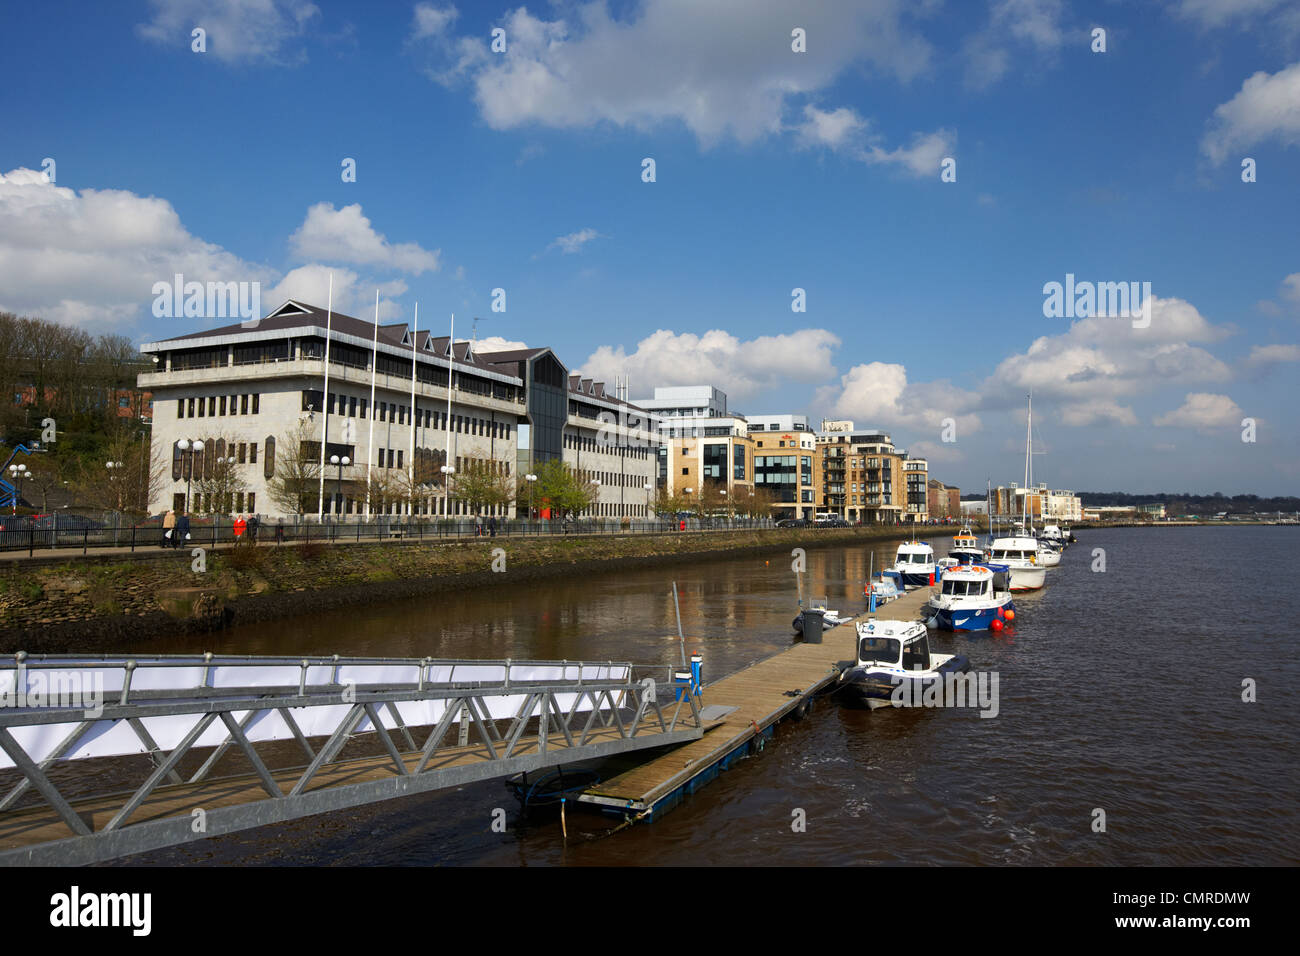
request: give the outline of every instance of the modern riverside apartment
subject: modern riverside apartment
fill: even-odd
[[[194,513],[254,513],[277,518],[304,511],[345,518],[372,515],[456,516],[472,513],[469,505],[456,497],[456,476],[487,469],[513,488],[545,460],[560,459],[599,485],[591,516],[636,518],[650,515],[658,438],[647,412],[604,392],[604,384],[576,378],[548,348],[479,353],[471,343],[398,324],[378,325],[290,299],[262,320],[191,333],[140,347],[155,363],[155,371],[139,375],[139,387],[154,393],[154,446],[169,450],[170,463],[150,510],[184,509],[188,500]],[[305,508],[284,500],[284,453],[300,444],[309,463]],[[482,511],[486,515],[515,516],[514,503]],[[443,467],[454,469],[449,490]],[[324,482],[318,471],[324,444]]]

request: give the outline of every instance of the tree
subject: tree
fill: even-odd
[[[315,427],[311,417],[304,414],[295,429],[277,440],[273,475],[267,482],[268,493],[273,501],[286,511],[299,515],[316,512],[318,508],[320,473],[319,460],[309,446],[319,449],[319,444],[315,439]]]
[[[464,462],[464,471],[456,476],[454,495],[456,499],[464,502],[475,515],[488,507],[507,507],[514,496],[515,489],[512,482],[494,462],[487,462],[470,459]]]
[[[218,460],[206,460],[213,453],[207,448],[196,464],[196,474],[193,483],[194,498],[204,503],[206,511],[211,514],[228,514],[233,513],[236,495],[243,493],[248,489],[236,463],[231,463],[228,459]],[[192,506],[191,511],[201,510]]]
[[[155,452],[146,432],[121,426],[110,434],[106,444],[95,450],[98,454],[86,454],[78,460],[72,486],[81,502],[105,510],[145,512],[162,487],[167,466]],[[112,468],[107,467],[108,462],[114,463]]]
[[[665,487],[659,487],[652,507],[658,516],[670,518],[685,510],[686,502],[685,496],[675,491],[672,491]]]
[[[535,490],[537,507],[552,509],[561,518],[587,510],[597,500],[598,488],[588,479],[558,459],[552,459],[544,462],[534,470],[537,477]]]

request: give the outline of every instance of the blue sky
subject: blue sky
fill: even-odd
[[[1053,0],[590,3],[543,4],[157,0],[10,8],[0,48],[12,79],[0,94],[0,308],[149,340],[189,331],[197,320],[154,318],[152,285],[182,271],[192,281],[259,281],[267,310],[288,294],[321,303],[332,271],[338,308],[369,319],[377,286],[387,321],[410,320],[418,300],[422,327],[481,315],[479,338],[554,347],[569,366],[604,379],[630,375],[634,398],[658,385],[716,383],[742,413],[797,412],[889,429],[899,445],[930,458],[933,475],[969,490],[1022,476],[1024,395],[1035,391],[1036,478],[1071,489],[1297,494],[1300,469],[1294,397],[1300,332],[1300,9],[1281,0],[1156,0],[1141,4]],[[1070,274],[1089,282],[1150,282],[1154,300],[1147,330],[1118,317],[1045,318],[1043,285]],[[343,158],[356,159],[356,183],[340,179]],[[806,290],[807,311],[791,312],[792,289]],[[943,159],[956,160],[956,182],[940,181]],[[193,27],[205,29],[206,52],[191,51]],[[655,159],[656,182],[642,182],[642,158]],[[490,50],[492,29],[505,30],[506,52]],[[793,28],[806,31],[806,53],[791,50]],[[506,289],[506,312],[490,311],[496,287]],[[1242,182],[1243,158],[1256,161],[1256,182]],[[1242,442],[1243,418],[1255,420],[1255,442]],[[44,158],[55,159],[55,182],[40,177]],[[1092,52],[1096,27],[1105,29],[1106,52]]]

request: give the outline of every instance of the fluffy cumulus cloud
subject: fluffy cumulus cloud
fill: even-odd
[[[1300,345],[1290,344],[1273,344],[1264,346],[1254,346],[1243,363],[1246,368],[1250,369],[1300,361]]]
[[[718,386],[734,401],[745,401],[760,395],[764,390],[792,382],[807,383],[822,381],[837,374],[830,356],[841,340],[824,329],[802,329],[792,333],[744,340],[722,330],[712,330],[700,335],[659,330],[639,342],[630,354],[622,347],[600,346],[578,369],[584,376],[609,381],[622,374],[648,389],[655,386],[690,385],[705,382]]]
[[[292,49],[293,42],[303,36],[312,22],[321,15],[319,8],[306,0],[150,0],[152,19],[136,27],[142,37],[179,51],[190,52],[192,30],[198,26],[206,31],[206,54],[227,63],[248,62],[288,63],[299,62],[305,55],[301,49]]]
[[[852,419],[858,427],[883,427],[908,426],[939,438],[949,418],[956,429],[956,438],[980,430],[981,422],[974,410],[979,402],[979,395],[959,389],[945,381],[909,383],[904,365],[879,362],[870,362],[852,367],[835,386],[826,386],[818,390],[816,400],[819,407],[828,408],[832,417]]]
[[[706,146],[729,137],[744,143],[784,131],[808,98],[829,88],[844,72],[860,66],[904,83],[931,70],[932,47],[909,22],[912,15],[925,15],[931,5],[897,0],[820,0],[800,5],[794,18],[786,0],[643,0],[623,18],[615,17],[604,0],[564,7],[565,19],[547,20],[520,6],[500,19],[507,45],[504,54],[491,53],[489,36],[451,36],[454,8],[423,4],[409,39],[437,60],[430,74],[443,83],[469,82],[480,113],[491,128],[506,130],[529,125],[575,129],[605,123],[644,130],[669,122],[683,123]],[[809,53],[793,54],[791,31],[796,24],[806,32]],[[906,162],[915,144],[891,161],[891,151],[878,144],[880,161]]]
[[[1203,429],[1239,427],[1244,415],[1242,409],[1227,395],[1197,392],[1187,394],[1184,403],[1178,408],[1154,419],[1154,425],[1161,426],[1189,427]]]
[[[1007,357],[997,367],[984,388],[989,393],[999,390],[1019,395],[1029,392],[1061,406],[1064,421],[1079,425],[1105,422],[1137,424],[1136,415],[1120,401],[1163,385],[1227,381],[1233,376],[1228,366],[1201,346],[1231,335],[1231,329],[1212,325],[1190,304],[1181,299],[1152,297],[1149,328],[1136,329],[1131,319],[1096,317],[1074,321],[1066,332],[1038,337],[1025,352]]]
[[[374,229],[358,203],[337,209],[330,202],[321,202],[310,207],[304,221],[290,238],[291,247],[298,257],[357,265],[370,265],[415,275],[440,269],[440,250],[427,251],[415,243],[391,243]]]
[[[1224,162],[1229,156],[1262,143],[1276,141],[1286,146],[1300,145],[1300,61],[1272,74],[1257,72],[1247,79],[1240,90],[1232,99],[1216,108],[1202,143],[1202,151],[1216,165]]]
[[[500,336],[487,336],[477,340],[476,351],[482,353],[508,351],[528,348],[525,342],[506,339]]]
[[[334,300],[337,311],[368,317],[373,314],[375,288],[380,288],[380,318],[393,320],[405,312],[394,300],[408,291],[401,279],[376,280],[343,266],[311,261],[285,274],[242,258],[187,231],[169,201],[120,190],[76,190],[48,182],[43,172],[17,168],[0,178],[0,309],[88,327],[127,327],[151,314],[155,282],[171,282],[180,273],[186,283],[258,283],[264,313],[290,297],[321,305],[327,304],[330,273],[334,275]],[[337,210],[326,204],[312,208],[291,243],[304,258],[417,274],[437,267],[438,255],[411,244],[390,244],[370,226],[358,206]],[[177,319],[191,328],[195,319]]]
[[[186,282],[270,282],[275,273],[190,234],[169,201],[120,190],[76,190],[48,182],[42,172],[19,168],[0,177],[0,309],[39,316],[63,323],[98,326],[128,322],[148,312],[153,300],[152,285],[183,273]]]
[[[393,321],[401,318],[406,312],[395,300],[409,289],[401,279],[377,282],[350,269],[314,263],[293,269],[269,290],[263,292],[263,311],[269,312],[289,298],[322,307],[332,304],[334,311],[369,320],[373,319],[375,312],[376,289],[379,293],[379,321]]]

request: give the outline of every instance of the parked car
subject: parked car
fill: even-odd
[[[775,527],[780,528],[798,528],[808,526],[808,520],[800,518],[789,518],[787,519],[782,519],[776,522]]]

